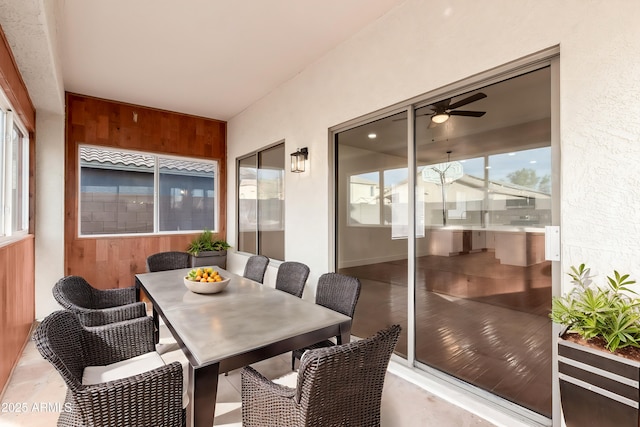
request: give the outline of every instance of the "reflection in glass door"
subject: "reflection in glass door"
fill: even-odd
[[[405,112],[336,134],[337,196],[337,272],[360,278],[362,287],[352,327],[352,333],[357,336],[366,337],[391,324],[400,324],[403,328],[395,353],[407,356],[407,297],[408,221],[407,116]]]
[[[416,281],[416,361],[551,418],[551,323],[548,316],[551,299],[551,264],[544,258],[544,226],[551,224],[550,71],[546,68],[473,92],[486,94],[485,98],[464,106],[465,110],[486,111],[486,117],[450,117],[447,122],[434,126],[420,115],[433,110],[431,106],[416,109],[416,159],[418,192],[424,195],[424,205],[417,206],[424,214],[424,237],[416,236],[416,276],[425,279]],[[507,96],[511,99],[536,99],[537,111],[529,103],[508,101]],[[451,104],[459,103],[472,93],[452,98]],[[535,90],[536,97],[519,96]]]

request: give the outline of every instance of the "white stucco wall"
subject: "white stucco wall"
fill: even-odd
[[[65,179],[64,140],[65,121],[63,115],[45,112],[38,112],[36,119],[37,136],[36,151],[36,223],[35,256],[36,318],[41,319],[50,313],[61,308],[52,297],[52,289],[57,280],[64,276],[64,186]]]
[[[636,22],[640,12],[640,2],[632,0],[486,0],[479,2],[464,0],[408,0],[231,120],[228,125],[229,193],[228,234],[231,241],[235,235],[235,159],[239,156],[282,139],[286,140],[286,153],[307,145],[310,153],[308,171],[302,174],[286,173],[286,259],[307,263],[311,269],[310,284],[331,265],[328,246],[330,210],[328,129],[333,126],[553,46],[560,45],[561,218],[562,268],[566,272],[570,265],[587,262],[595,273],[607,273],[614,268],[640,278],[640,230],[636,212],[640,207],[637,165],[640,157],[640,28]]]

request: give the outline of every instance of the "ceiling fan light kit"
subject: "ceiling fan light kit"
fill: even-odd
[[[449,118],[450,117],[449,114],[445,113],[439,113],[432,116],[431,119],[434,123],[440,124],[446,122]]]

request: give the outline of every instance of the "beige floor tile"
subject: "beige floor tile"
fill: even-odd
[[[0,412],[0,427],[42,427],[55,426],[66,392],[66,387],[62,379],[49,363],[41,357],[32,341],[30,341],[14,371],[2,399],[2,412]],[[490,427],[492,424],[436,397],[416,386],[403,380],[393,374],[388,374],[385,383],[382,406],[382,427],[410,427],[423,426],[446,427],[473,427],[477,426]],[[241,370],[233,370],[228,376],[220,375],[214,427],[241,427],[240,382]],[[252,365],[267,378],[277,378],[290,373],[290,352]]]
[[[381,413],[381,427],[408,426],[429,426],[438,427],[442,426],[471,427],[478,426],[489,427],[493,425],[485,420],[469,413],[392,374],[387,373],[384,386]]]

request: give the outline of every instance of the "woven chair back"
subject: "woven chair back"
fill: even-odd
[[[278,269],[275,288],[287,292],[298,297],[302,297],[305,285],[310,272],[309,267],[301,263],[292,261],[288,261],[282,263]]]
[[[189,268],[191,265],[191,257],[189,253],[177,251],[169,251],[153,254],[147,257],[147,270],[150,272],[154,272],[171,270],[185,268]]]
[[[54,297],[59,304],[63,307],[70,310],[77,309],[92,308],[95,306],[94,301],[93,289],[89,283],[83,278],[79,276],[67,276],[60,279],[54,286],[52,291]]]
[[[243,277],[254,281],[259,283],[263,283],[264,277],[267,267],[269,263],[269,258],[265,256],[261,255],[254,255],[249,258],[245,266]]]
[[[356,305],[360,295],[361,283],[359,279],[354,277],[344,275],[337,273],[326,273],[319,277],[316,292],[316,303],[353,318]]]
[[[323,425],[375,426],[380,424],[380,410],[384,381],[389,360],[397,342],[401,329],[399,325],[394,325],[366,339],[346,344],[309,351],[303,356],[299,372],[295,399],[301,406],[303,418],[307,421],[307,425],[316,425],[312,420],[322,420]]]

